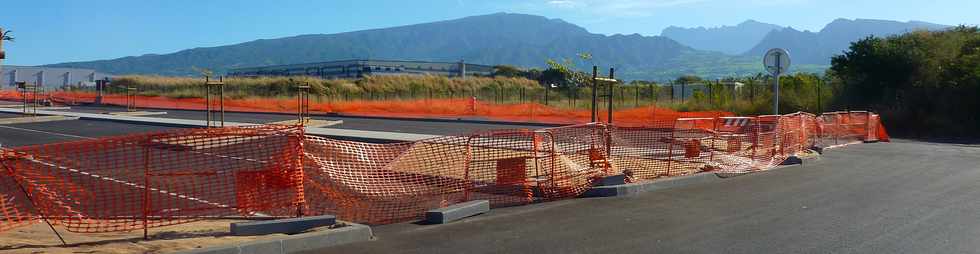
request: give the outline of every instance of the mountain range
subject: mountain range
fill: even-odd
[[[696,49],[714,51],[732,55],[738,55],[744,53],[758,44],[765,36],[771,32],[783,29],[784,27],[772,24],[764,23],[753,20],[748,20],[735,26],[727,26],[708,28],[703,27],[691,28],[686,28],[674,26],[670,26],[666,28],[661,32],[661,36],[667,37],[686,45]]]
[[[787,49],[790,53],[794,63],[809,64],[829,64],[830,57],[841,54],[849,47],[850,43],[869,36],[885,37],[886,36],[900,34],[917,30],[941,30],[951,27],[949,26],[918,21],[900,22],[884,20],[860,19],[851,20],[845,19],[837,19],[830,23],[818,32],[802,31],[791,28],[775,30],[767,34],[758,44],[748,51],[744,55],[763,55],[769,48],[779,47]]]
[[[422,24],[331,34],[314,34],[272,39],[263,39],[231,45],[189,49],[167,54],[152,54],[105,60],[52,64],[46,66],[96,69],[111,74],[150,74],[184,76],[199,74],[194,68],[207,68],[221,74],[231,68],[351,59],[393,59],[439,61],[464,61],[471,63],[494,65],[503,64],[543,68],[547,59],[575,58],[577,54],[587,52],[593,55],[592,62],[576,61],[582,69],[591,64],[617,68],[619,78],[661,80],[688,74],[705,76],[710,78],[734,75],[754,74],[762,71],[758,49],[777,46],[789,48],[795,58],[797,49],[806,61],[794,61],[797,71],[821,72],[829,62],[830,57],[846,48],[847,42],[869,35],[885,35],[923,27],[932,29],[944,26],[920,22],[902,22],[862,20],[837,20],[819,33],[803,32],[750,20],[733,27],[687,29],[674,27],[664,30],[664,36],[620,35],[593,34],[583,28],[562,20],[523,14],[497,13]],[[821,42],[812,45],[808,39],[814,36]]]
[[[661,35],[667,37],[698,50],[716,51],[731,55],[739,55],[751,57],[763,55],[766,51],[772,48],[784,48],[790,52],[795,64],[829,65],[831,57],[842,53],[853,42],[869,36],[883,37],[918,30],[939,30],[949,28],[949,26],[919,21],[900,22],[896,21],[867,19],[838,19],[831,22],[818,32],[800,31],[793,28],[750,20],[746,21],[735,26],[684,28],[672,26],[662,30]]]

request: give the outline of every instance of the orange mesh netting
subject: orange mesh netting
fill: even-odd
[[[382,144],[354,142],[304,135],[301,127],[276,125],[206,129],[190,129],[33,146],[3,150],[0,192],[0,231],[36,222],[41,216],[74,232],[122,231],[171,225],[195,220],[228,216],[286,216],[336,214],[340,219],[373,224],[397,222],[420,218],[426,210],[477,199],[489,200],[492,207],[511,206],[580,196],[601,176],[623,174],[632,182],[709,171],[740,173],[770,169],[795,154],[814,145],[833,146],[862,141],[888,140],[877,115],[866,112],[837,112],[819,116],[803,113],[775,116],[662,119],[640,127],[594,123],[533,130],[500,130],[402,143]]]
[[[271,215],[296,215],[297,205],[302,203],[301,146],[302,135],[298,128],[277,126],[259,126],[250,128],[194,129],[107,138],[18,148],[7,152],[7,156],[2,161],[4,170],[2,195],[6,197],[2,211],[13,211],[13,216],[6,214],[1,228],[6,228],[9,223],[19,223],[38,216],[26,209],[31,203],[26,197],[32,198],[34,206],[52,222],[65,226],[70,232],[98,232],[121,231],[169,225],[210,217],[237,215],[252,215],[259,212]],[[26,193],[16,187],[21,185]]]
[[[395,117],[469,117],[508,121],[525,121],[545,123],[566,124],[586,123],[591,121],[591,110],[562,108],[535,103],[505,104],[497,104],[471,99],[422,99],[420,100],[388,100],[380,101],[362,100],[327,102],[310,102],[310,110],[316,112]],[[672,120],[677,118],[734,116],[732,113],[719,111],[689,112],[680,112],[652,106],[615,110],[616,124],[623,126],[644,126],[656,120]],[[297,102],[292,99],[224,99],[225,110],[231,111],[296,113]],[[201,110],[206,109],[206,101],[202,98],[181,98],[136,96],[136,106],[146,108]],[[82,103],[95,103],[97,94],[89,92],[75,92],[53,91],[47,93],[42,97],[57,103],[72,105]],[[100,103],[112,105],[127,105],[127,96],[122,94],[105,94]],[[21,93],[11,90],[0,90],[0,100],[21,100]],[[598,121],[605,121],[607,115],[599,113]]]

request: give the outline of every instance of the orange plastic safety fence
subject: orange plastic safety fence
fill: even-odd
[[[584,109],[561,108],[538,103],[498,104],[470,99],[450,99],[394,100],[373,101],[369,100],[310,102],[310,110],[316,112],[392,117],[468,117],[507,121],[524,121],[561,124],[578,124],[591,122],[591,111]],[[729,112],[716,111],[696,112],[679,112],[653,106],[631,108],[614,110],[614,119],[618,126],[646,126],[651,122],[682,118],[734,116]],[[296,100],[286,99],[253,99],[225,99],[224,104],[226,110],[231,111],[256,112],[273,112],[296,113]],[[171,109],[204,110],[207,102],[202,98],[179,98],[144,96],[136,96],[136,107]],[[43,96],[53,102],[71,105],[96,102],[97,94],[93,92],[78,92],[52,91]],[[105,94],[100,101],[104,104],[125,106],[129,100],[125,94]],[[0,90],[0,100],[19,100],[21,95],[13,90]],[[597,117],[599,122],[605,121],[607,116],[604,112]]]
[[[123,231],[176,224],[208,217],[235,215],[250,216],[258,213],[293,217],[302,203],[301,145],[302,133],[298,128],[282,126],[263,126],[246,128],[204,129],[181,130],[17,148],[10,152],[19,156],[4,159],[3,163],[9,172],[4,181],[9,182],[11,178],[24,187],[33,199],[37,209],[52,222],[62,225],[72,232],[100,232]],[[2,195],[17,194],[4,188]]]
[[[769,169],[811,146],[833,146],[858,141],[874,141],[884,136],[879,116],[866,112],[834,113],[819,116],[803,113],[775,116],[662,119],[642,128],[594,123],[533,130],[499,130],[463,136],[447,136],[407,143],[377,144],[346,141],[303,135],[301,128],[286,126],[264,126],[182,130],[8,149],[0,158],[5,170],[0,175],[0,231],[31,223],[41,215],[73,232],[101,232],[133,230],[181,223],[206,218],[261,215],[284,216],[335,214],[341,219],[373,224],[397,222],[418,218],[427,210],[471,200],[489,200],[493,207],[511,206],[580,196],[601,176],[624,174],[630,182],[712,171],[740,173]],[[23,186],[28,195],[12,186]]]
[[[546,131],[504,130],[464,136],[444,137],[409,143],[387,144],[369,144],[307,136],[305,146],[310,163],[307,171],[308,185],[311,210],[326,213],[336,214],[341,218],[374,224],[401,221],[422,216],[425,210],[471,200],[489,200],[493,207],[520,205],[547,200],[577,196],[585,191],[599,171],[589,165],[588,152],[591,142],[578,140],[555,141],[556,137],[566,137]]]

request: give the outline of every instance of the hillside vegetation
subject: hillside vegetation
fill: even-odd
[[[534,91],[543,90],[536,81],[523,78],[499,77],[494,78],[484,77],[472,77],[464,79],[452,78],[441,76],[425,75],[421,76],[371,76],[360,79],[322,79],[311,77],[270,77],[248,78],[224,78],[226,96],[230,98],[262,98],[291,97],[295,96],[299,85],[310,85],[312,95],[321,100],[372,100],[463,97],[476,95],[483,96],[502,90],[519,90]],[[199,78],[131,75],[118,77],[113,80],[113,93],[123,93],[125,87],[135,87],[141,95],[154,96],[163,96],[175,98],[199,98],[204,96],[204,79]]]
[[[824,74],[801,73],[785,76],[781,79],[780,109],[782,113],[798,111],[817,112],[840,110],[870,110],[881,113],[885,124],[893,134],[910,137],[980,137],[980,53],[980,29],[973,27],[959,27],[943,31],[921,31],[890,37],[869,37],[853,43],[843,55],[834,58],[832,68]],[[591,90],[584,73],[573,70],[562,64],[554,64],[551,68],[543,70],[525,70],[509,66],[497,66],[497,77],[451,78],[439,76],[381,76],[352,80],[327,80],[303,77],[290,78],[278,77],[227,79],[227,95],[232,98],[290,98],[295,95],[295,85],[309,83],[313,88],[314,98],[319,101],[342,100],[374,100],[461,99],[475,97],[483,102],[500,104],[527,103],[545,104],[553,107],[586,109],[590,107]],[[694,76],[684,76],[666,84],[639,80],[613,87],[614,106],[619,109],[652,105],[682,111],[729,111],[741,115],[771,114],[772,106],[771,77],[760,75],[707,80]],[[202,79],[152,76],[123,76],[115,80],[116,92],[123,93],[120,87],[136,86],[142,94],[182,98],[203,96]],[[677,95],[677,89],[699,87],[682,97]],[[602,85],[599,95],[604,95],[608,89]],[[745,84],[740,87],[732,87],[733,81]]]
[[[948,31],[932,32],[922,31],[884,38],[867,38],[853,43],[845,54],[834,58],[831,74],[834,78],[834,84],[840,95],[836,97],[835,105],[844,108],[869,108],[882,113],[885,124],[904,135],[919,136],[980,136],[980,63],[980,30],[976,27],[959,27]]]
[[[474,97],[483,102],[498,104],[534,103],[560,108],[587,109],[591,107],[592,88],[587,84],[573,85],[566,83],[552,87],[538,85],[542,83],[552,83],[546,75],[529,79],[525,77],[472,77],[464,79],[435,76],[371,76],[355,80],[300,77],[229,78],[224,80],[226,97],[233,99],[273,98],[290,99],[296,95],[298,84],[310,84],[312,99],[318,102],[331,101],[369,101],[447,99],[468,99]],[[771,114],[771,80],[762,76],[727,79],[720,83],[693,76],[686,76],[672,82],[672,85],[641,81],[613,86],[614,106],[619,109],[641,107],[653,105],[684,112],[695,111],[728,111],[743,115]],[[203,78],[144,76],[120,76],[114,80],[110,93],[125,93],[125,87],[135,87],[140,95],[176,98],[199,98],[204,96]],[[812,74],[796,74],[783,77],[781,85],[781,107],[783,112],[801,111],[816,112],[828,106],[833,92],[829,89],[822,90],[822,104],[818,105],[816,95],[818,88],[824,81],[822,77]],[[609,92],[607,86],[600,86],[599,95],[604,95]],[[733,87],[729,82],[742,82],[745,86]],[[682,97],[678,94],[686,87],[689,92]]]

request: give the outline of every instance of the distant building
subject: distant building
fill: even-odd
[[[698,82],[700,83],[678,84],[667,84],[661,85],[665,87],[669,87],[673,93],[673,98],[682,99],[688,99],[694,96],[694,94],[699,92],[705,94],[710,91],[708,85],[704,83]],[[745,84],[738,82],[724,82],[720,83],[712,83],[716,88],[721,87],[716,85],[721,85],[730,91],[734,92],[735,90],[739,90],[743,88]],[[713,91],[716,93],[719,91]]]
[[[226,75],[231,76],[245,77],[260,76],[312,76],[326,79],[347,78],[358,78],[369,75],[375,76],[382,75],[402,75],[423,74],[453,77],[474,76],[490,76],[493,72],[493,67],[486,65],[469,64],[462,62],[436,62],[414,61],[382,60],[345,60],[327,62],[268,66],[231,69]]]
[[[45,89],[53,89],[70,86],[94,86],[96,80],[100,80],[111,76],[89,69],[63,68],[22,66],[16,66],[4,65],[0,71],[0,89],[8,89],[16,87],[16,82],[25,82],[29,84],[42,84]]]

